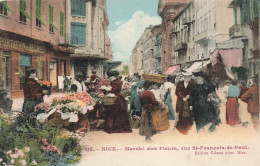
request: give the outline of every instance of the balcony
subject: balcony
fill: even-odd
[[[243,26],[239,24],[240,25],[234,25],[229,29],[229,33],[230,39],[232,39],[244,36],[243,31]]]
[[[208,43],[208,40],[210,40],[209,34],[208,30],[205,30],[195,35],[194,38],[195,43],[201,44],[206,43]]]
[[[183,19],[183,25],[189,25],[193,23],[194,21],[195,20],[190,17],[186,17],[184,18]]]
[[[178,32],[176,28],[172,28],[171,31],[171,35],[174,35],[178,33],[179,31]]]
[[[175,46],[174,51],[177,52],[183,50],[187,50],[187,43],[186,42],[182,42],[180,43],[179,43]]]

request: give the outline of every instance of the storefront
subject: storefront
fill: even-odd
[[[0,34],[0,61],[1,65],[0,72],[1,80],[4,84],[3,88],[8,90],[9,93],[12,98],[23,97],[23,85],[25,78],[25,70],[29,67],[34,67],[37,71],[37,75],[38,79],[44,80],[53,81],[54,87],[57,86],[57,75],[70,75],[70,71],[69,66],[70,62],[69,58],[69,54],[73,52],[73,50],[65,48],[65,49],[60,48],[60,46],[54,46],[49,43],[40,41],[35,39],[12,33],[5,32]],[[52,71],[53,62],[56,62],[56,67]]]

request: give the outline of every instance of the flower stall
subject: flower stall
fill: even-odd
[[[58,125],[68,127],[70,123],[78,123],[80,119],[87,121],[86,116],[87,112],[92,110],[95,108],[93,107],[96,103],[95,102],[87,92],[76,92],[72,93],[68,93],[61,97],[54,98],[51,103],[50,108],[51,109],[44,109],[47,111],[43,111],[37,115],[37,120],[41,122],[52,119],[52,121]],[[38,105],[34,108],[41,110],[44,104],[40,105]]]

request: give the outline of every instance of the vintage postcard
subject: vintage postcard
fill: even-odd
[[[175,165],[190,166],[260,166],[259,93],[259,73],[260,69],[259,30],[260,0],[255,0],[0,0],[0,166],[142,166],[171,166]]]

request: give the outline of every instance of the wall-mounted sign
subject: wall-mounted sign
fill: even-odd
[[[27,43],[19,41],[13,40],[8,38],[0,37],[0,46],[7,47],[7,48],[16,49],[20,50],[33,52],[40,53],[44,53],[44,47],[40,45],[32,43]]]

